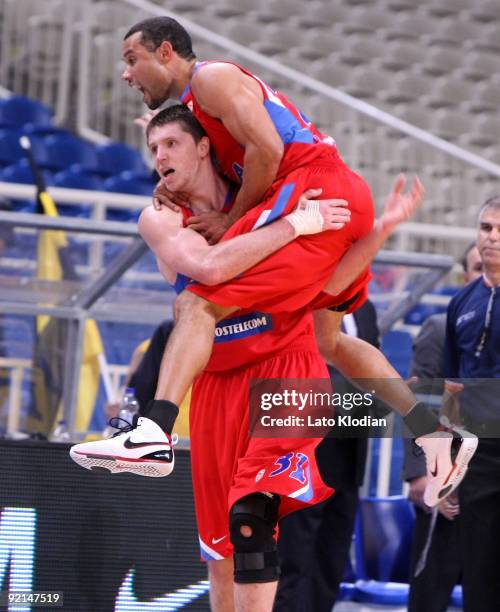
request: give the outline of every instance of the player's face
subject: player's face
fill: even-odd
[[[143,102],[151,109],[156,109],[170,97],[171,76],[159,51],[149,51],[141,42],[142,32],[137,32],[123,41],[122,56],[126,66],[122,74],[122,79],[126,81],[130,87],[134,88],[143,94]]]
[[[481,258],[486,269],[490,268],[491,270],[500,271],[500,209],[497,209],[489,207],[484,210],[481,215],[477,240],[477,245]]]
[[[200,167],[203,160],[208,154],[208,139],[203,139],[197,144],[190,134],[184,131],[179,123],[169,123],[169,124],[153,128],[149,135],[148,146],[154,158],[155,166],[163,181],[164,186],[170,191],[180,195],[191,196],[199,187],[198,182],[200,178]]]

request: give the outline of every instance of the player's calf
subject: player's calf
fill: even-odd
[[[238,500],[232,507],[230,513],[230,535],[234,550],[234,579],[236,583],[254,583],[273,582],[278,580],[280,572],[276,540],[274,536],[278,518],[278,511],[280,500],[279,496],[266,493],[255,493]]]

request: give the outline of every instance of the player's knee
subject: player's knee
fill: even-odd
[[[229,558],[225,558],[220,560],[211,560],[207,562],[208,573],[210,582],[218,583],[224,583],[228,580],[232,586],[234,569],[233,564],[233,559]]]
[[[279,496],[275,495],[271,496],[263,493],[255,493],[238,500],[232,507],[230,513],[230,531],[231,539],[234,549],[234,568],[235,582],[240,583],[272,582],[277,580],[279,576],[279,565],[276,541],[274,537],[278,516]]]
[[[235,308],[228,308],[219,306],[189,291],[184,291],[176,297],[174,308],[174,314],[175,320],[190,318],[196,319],[200,317],[204,317],[208,316],[214,320],[218,321],[237,309]]]
[[[191,316],[196,312],[204,307],[207,302],[199,296],[189,291],[182,291],[176,298],[174,305],[174,315],[176,322],[182,317]]]

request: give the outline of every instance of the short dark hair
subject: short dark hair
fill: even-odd
[[[150,52],[154,51],[165,41],[170,42],[175,52],[181,57],[188,60],[194,59],[196,57],[192,49],[192,41],[190,36],[183,26],[174,19],[166,16],[149,18],[141,21],[132,26],[124,36],[124,40],[138,32],[142,33],[141,40],[141,44],[146,47]]]
[[[196,143],[199,143],[202,138],[207,135],[203,127],[186,105],[180,104],[176,104],[168,107],[162,110],[153,117],[147,126],[146,131],[146,139],[149,140],[149,136],[151,132],[155,127],[159,127],[171,123],[179,123],[183,130],[191,135]]]

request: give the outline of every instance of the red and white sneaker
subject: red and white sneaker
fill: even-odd
[[[144,417],[139,417],[134,424],[130,424],[112,437],[108,439],[77,444],[70,449],[70,456],[77,463],[86,469],[114,473],[128,472],[149,477],[161,477],[168,476],[174,468],[174,453],[173,446],[179,441],[176,433],[171,437],[167,434],[152,420]]]
[[[426,458],[427,474],[428,479],[423,498],[426,505],[430,507],[435,506],[453,492],[464,478],[469,462],[473,456],[478,444],[478,438],[473,434],[453,426],[447,430],[434,432],[417,438],[414,442],[423,449]]]

